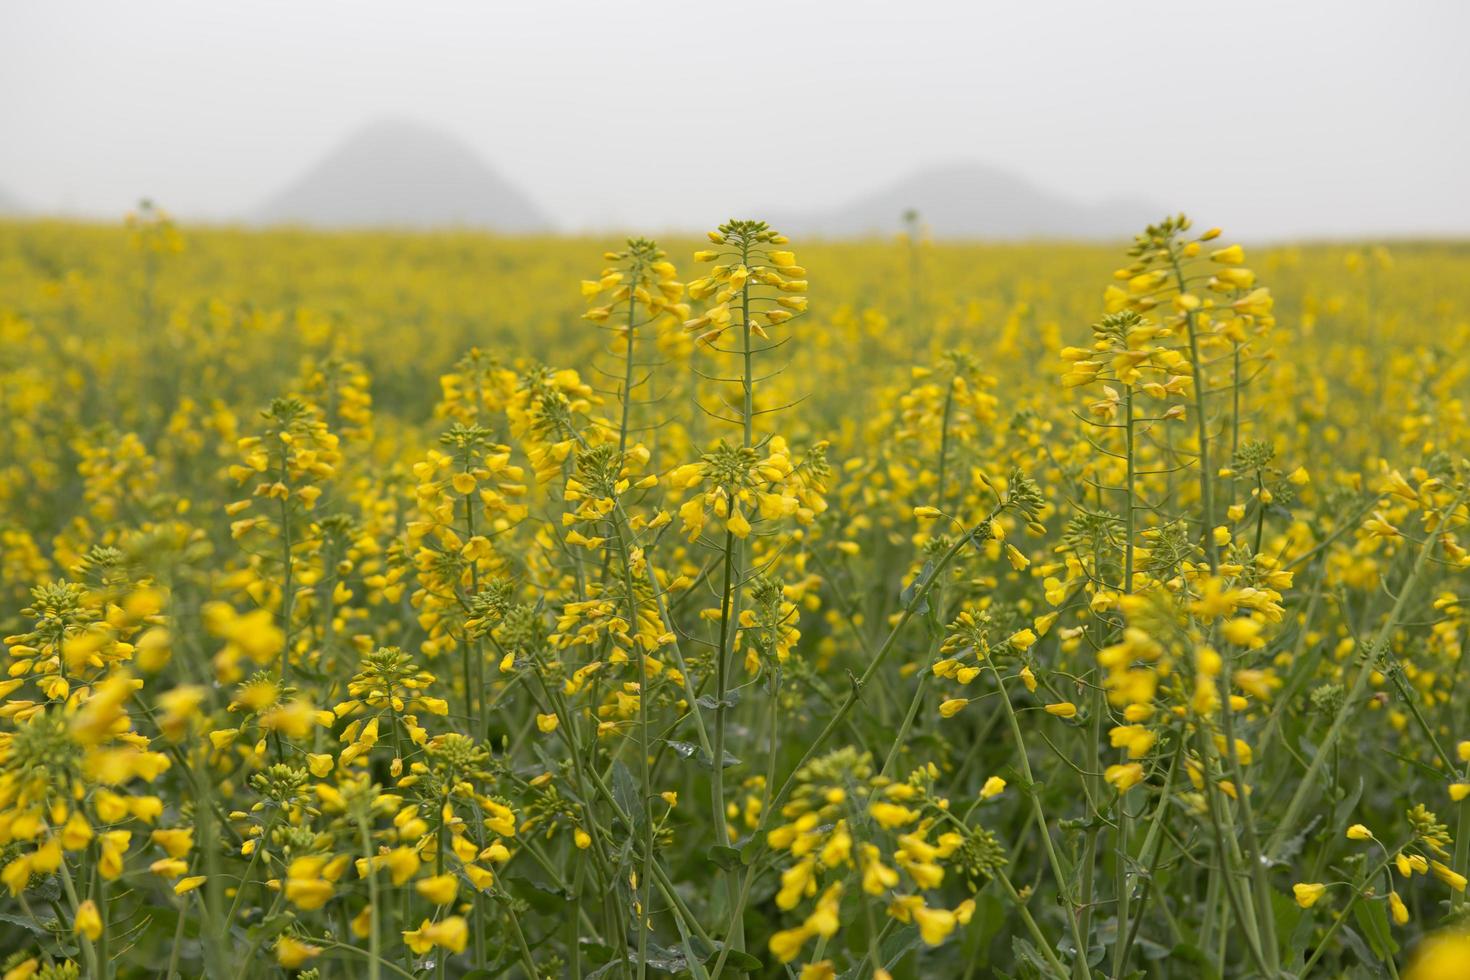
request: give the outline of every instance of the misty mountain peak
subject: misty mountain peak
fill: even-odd
[[[794,234],[840,237],[894,232],[905,210],[916,209],[936,237],[1002,240],[1037,238],[1126,238],[1164,212],[1145,203],[1127,201],[1087,204],[1047,191],[1019,174],[979,161],[961,161],[921,169],[836,208],[783,218],[779,226]]]
[[[384,118],[355,130],[310,169],[270,199],[256,217],[264,223],[351,227],[467,227],[509,232],[529,232],[549,229],[551,222],[525,194],[495,171],[474,148],[454,135],[416,121]]]
[[[18,197],[12,194],[4,187],[0,187],[0,217],[23,215],[27,210]]]

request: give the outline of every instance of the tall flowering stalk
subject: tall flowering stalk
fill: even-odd
[[[739,374],[733,379],[711,377],[720,384],[734,379],[740,386],[740,401],[726,403],[736,416],[715,415],[740,427],[739,461],[722,443],[722,455],[706,456],[706,464],[724,481],[715,489],[714,508],[726,520],[722,552],[718,637],[715,648],[716,686],[712,748],[711,809],[722,841],[730,836],[726,812],[724,775],[729,708],[730,669],[741,612],[743,576],[747,575],[749,550],[745,543],[752,526],[747,512],[756,488],[749,468],[756,462],[756,358],[776,348],[768,328],[778,328],[806,310],[807,282],[793,252],[779,248],[788,240],[761,221],[731,220],[707,235],[713,247],[695,253],[696,262],[714,263],[708,275],[689,282],[690,298],[711,300],[702,314],[687,321],[684,328],[713,350],[736,359]],[[720,346],[733,334],[736,347]],[[730,882],[730,898],[735,900],[734,881]],[[764,519],[779,516],[762,510]]]

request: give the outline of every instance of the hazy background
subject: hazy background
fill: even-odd
[[[32,209],[115,218],[146,193],[186,218],[228,221],[259,217],[266,202],[365,125],[386,118],[414,121],[464,141],[560,230],[702,228],[737,213],[801,214],[832,209],[928,169],[975,161],[1086,206],[1126,200],[1161,209],[1182,209],[1248,237],[1433,234],[1470,236],[1470,58],[1470,3],[1249,0],[1226,2],[814,2],[418,2],[294,0],[7,0],[0,14],[0,191]]]

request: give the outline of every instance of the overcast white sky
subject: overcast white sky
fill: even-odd
[[[593,226],[702,227],[756,204],[785,209],[830,206],[926,165],[977,158],[1083,200],[1128,196],[1183,209],[1247,236],[1395,233],[1470,234],[1470,3],[1465,0],[1149,0],[949,0],[848,0],[431,2],[427,0],[7,0],[0,8],[0,186],[32,206],[115,216],[146,193],[185,216],[225,218],[250,210],[357,126],[383,116],[412,117],[459,134],[568,229]]]

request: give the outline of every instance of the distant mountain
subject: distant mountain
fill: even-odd
[[[450,134],[411,121],[380,121],[355,132],[307,172],[268,201],[255,215],[263,223],[339,227],[467,227],[509,232],[549,230],[552,222],[519,190],[494,171],[474,149]]]
[[[985,239],[1072,238],[1126,238],[1166,212],[1141,202],[1122,201],[1090,206],[1052,193],[1015,174],[981,163],[963,163],[921,171],[832,210],[790,215],[771,223],[784,232],[806,236],[842,237],[894,232],[901,227],[903,212],[915,208],[934,237]]]
[[[21,215],[29,211],[19,199],[7,191],[4,187],[0,187],[0,217],[11,217]]]

